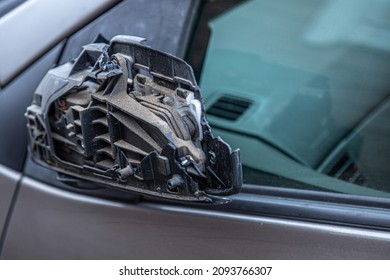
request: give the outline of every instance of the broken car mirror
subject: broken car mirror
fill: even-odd
[[[97,43],[86,45],[76,60],[57,67],[49,71],[39,85],[34,96],[33,104],[27,108],[26,117],[30,140],[30,152],[35,160],[50,167],[62,175],[92,182],[112,188],[171,199],[200,202],[221,203],[229,201],[224,197],[239,192],[242,184],[242,171],[239,150],[232,151],[229,145],[219,138],[213,136],[206,118],[202,97],[191,67],[179,58],[153,49],[143,44],[140,38],[128,36],[117,36],[112,39],[109,45],[102,43]]]

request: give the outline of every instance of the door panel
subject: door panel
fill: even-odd
[[[386,258],[390,257],[390,235],[386,232],[364,229],[356,229],[349,227],[324,225],[307,222],[250,215],[236,214],[218,211],[166,205],[159,203],[143,202],[136,204],[113,202],[53,188],[30,178],[23,178],[18,198],[8,230],[1,258],[6,259],[76,259],[80,258],[95,259],[232,259],[326,259],[351,258],[355,259]]]
[[[21,176],[20,174],[0,164],[0,241],[1,239],[6,219],[11,203],[16,187]],[[0,246],[1,249],[1,243]]]

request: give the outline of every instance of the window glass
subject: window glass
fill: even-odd
[[[327,191],[373,196],[390,197],[390,77],[390,0],[298,0],[294,1],[284,0],[220,1],[208,1],[204,6],[198,29],[195,33],[193,48],[189,51],[189,59],[199,77],[208,117],[214,132],[235,147],[241,148],[245,183],[311,188]]]

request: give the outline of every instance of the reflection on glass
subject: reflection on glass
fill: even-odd
[[[306,0],[292,1],[287,0],[265,1],[246,1],[209,21],[211,31],[200,82],[211,122],[215,131],[234,146],[241,147],[243,162],[252,175],[254,170],[263,173],[272,174],[330,191],[389,197],[390,187],[390,104],[388,99],[390,86],[390,1],[341,0],[317,1]],[[258,184],[258,176],[248,176],[245,182]]]

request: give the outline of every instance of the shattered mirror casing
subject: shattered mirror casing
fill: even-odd
[[[239,192],[242,184],[242,171],[239,150],[232,151],[230,147],[218,137],[213,137],[206,118],[201,95],[190,66],[178,58],[143,45],[141,38],[126,36],[117,36],[112,39],[109,45],[100,43],[86,45],[76,60],[50,70],[37,88],[32,105],[27,108],[26,116],[30,140],[30,151],[34,159],[49,166],[63,176],[94,182],[108,187],[178,200],[219,203],[229,201],[224,196]]]

